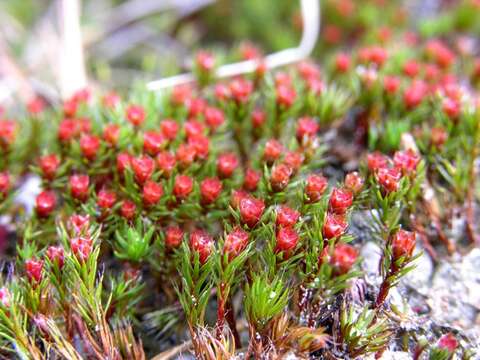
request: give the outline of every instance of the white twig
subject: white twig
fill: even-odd
[[[80,0],[59,0],[59,21],[61,37],[60,62],[61,69],[60,86],[62,97],[67,98],[72,95],[75,91],[85,88],[87,86],[82,39],[80,24]]]
[[[320,27],[320,0],[301,0],[301,8],[303,23],[303,32],[301,41],[298,47],[283,50],[266,56],[264,60],[265,64],[269,69],[297,62],[309,56],[313,49],[317,40]],[[218,68],[216,72],[216,77],[221,78],[229,77],[252,72],[258,67],[258,60],[249,60],[225,65]],[[195,79],[193,73],[185,73],[179,75],[154,81],[147,84],[148,89],[154,91],[159,90],[194,81]]]

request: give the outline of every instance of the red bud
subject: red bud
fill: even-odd
[[[117,197],[115,192],[103,189],[98,193],[97,198],[97,203],[100,208],[104,209],[108,209],[112,208],[116,201]]]
[[[135,203],[129,200],[124,200],[120,209],[120,212],[121,216],[128,220],[132,220],[135,216],[136,212],[136,207]]]
[[[131,164],[135,177],[136,181],[142,185],[146,180],[150,179],[155,169],[155,161],[148,156],[144,155],[143,156],[132,159]]]
[[[278,207],[277,212],[276,222],[277,226],[289,227],[293,227],[297,222],[299,218],[300,214],[299,212],[284,205]]]
[[[187,197],[192,192],[193,188],[193,181],[189,176],[183,175],[179,175],[175,178],[175,182],[173,192],[176,197],[180,199],[183,199]]]
[[[31,283],[38,283],[42,280],[43,272],[43,261],[34,259],[30,259],[25,262],[25,270],[28,278]]]
[[[85,201],[88,195],[89,185],[89,176],[87,175],[72,175],[69,179],[70,189],[72,197],[78,200]]]
[[[142,125],[145,119],[146,115],[145,111],[143,107],[139,105],[129,105],[126,110],[126,117],[129,122],[134,126],[138,126]]]
[[[183,239],[184,234],[182,229],[180,227],[176,226],[169,226],[166,231],[165,238],[165,242],[167,247],[174,248],[178,248],[180,245]]]
[[[237,168],[239,166],[239,162],[237,157],[235,154],[231,153],[227,153],[219,156],[217,162],[217,171],[220,177],[225,178],[231,177],[233,173]]]
[[[62,270],[64,263],[64,251],[63,247],[59,246],[49,246],[46,252],[46,255],[50,261],[54,264],[57,264],[58,268]]]
[[[242,222],[246,224],[250,227],[255,226],[260,220],[263,214],[264,208],[265,210],[265,205],[263,201],[250,196],[247,196],[240,199],[239,208]]]
[[[219,179],[215,178],[206,178],[201,182],[200,187],[201,199],[202,203],[207,205],[212,203],[216,201],[220,194],[222,190],[222,183]]]
[[[153,206],[159,201],[163,194],[163,188],[161,184],[151,181],[146,181],[143,188],[143,201],[146,206]]]
[[[36,201],[36,211],[39,217],[46,217],[50,215],[53,211],[55,209],[56,203],[56,196],[54,192],[52,191],[43,191],[37,196]]]
[[[325,220],[323,227],[323,235],[324,239],[328,239],[337,238],[343,235],[346,230],[348,225],[343,215],[340,215],[328,213]]]
[[[329,201],[329,210],[337,214],[344,214],[353,203],[353,195],[351,191],[347,189],[343,188],[334,188],[331,194]]]
[[[189,243],[191,250],[199,254],[199,260],[201,264],[205,263],[213,250],[213,239],[206,231],[202,230],[194,230],[190,235],[190,239]]]
[[[323,175],[319,174],[311,174],[307,179],[305,187],[305,193],[307,197],[310,202],[316,202],[320,200],[328,185],[328,181]]]
[[[392,242],[392,249],[394,258],[397,259],[404,256],[409,257],[411,256],[415,247],[416,241],[416,234],[413,232],[411,232],[400,229],[393,235]]]
[[[297,245],[299,240],[299,236],[296,231],[292,228],[286,227],[287,228],[282,227],[277,231],[276,238],[276,243],[275,252],[285,252],[288,257],[288,253],[294,249]]]
[[[245,231],[239,227],[235,227],[227,236],[224,243],[223,249],[224,253],[228,254],[229,260],[231,260],[238,256],[246,247],[248,244],[249,238],[249,234]]]

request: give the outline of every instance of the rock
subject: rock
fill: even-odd
[[[432,309],[432,315],[437,321],[453,324],[451,325],[464,329],[468,329],[475,325],[477,315],[480,310],[480,275],[478,271],[480,264],[480,249],[474,249],[467,255],[454,262],[443,262],[439,267],[433,279],[430,291],[429,304]]]
[[[365,271],[370,280],[381,280],[379,274],[379,265],[382,255],[382,251],[378,245],[374,241],[369,241],[361,248],[360,255],[363,260],[361,265],[363,270]]]
[[[354,242],[363,244],[374,241],[376,236],[372,229],[372,221],[373,223],[372,215],[370,211],[355,211],[352,215],[350,220],[349,229],[349,233],[354,236]]]
[[[422,254],[415,262],[416,268],[410,272],[401,280],[401,284],[408,287],[412,288],[419,293],[426,296],[428,295],[430,291],[431,281],[434,269],[433,261],[429,255],[421,248],[417,247],[414,254],[416,255],[422,252]]]
[[[407,352],[396,351],[392,351],[386,350],[379,359],[384,360],[410,360],[412,359],[411,355]],[[366,357],[365,360],[375,360],[375,354],[373,354]]]

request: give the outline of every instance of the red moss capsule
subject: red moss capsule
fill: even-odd
[[[63,104],[63,112],[65,117],[70,118],[74,117],[77,111],[78,105],[78,103],[73,99],[68,99],[70,100],[66,100]]]
[[[205,72],[211,72],[215,66],[215,58],[212,53],[211,53],[207,51],[201,51],[196,54],[195,61],[200,71]]]
[[[205,128],[204,124],[196,120],[192,119],[190,119],[184,124],[184,128],[187,138],[190,138],[199,136],[203,136],[205,133]]]
[[[78,236],[80,237],[75,237],[70,240],[70,247],[72,251],[72,253],[76,256],[78,260],[83,262],[86,261],[91,253],[93,246],[93,242],[91,238],[87,236]]]
[[[63,247],[59,246],[49,246],[46,252],[47,259],[48,258],[52,264],[56,264],[60,270],[61,268],[62,270],[64,263],[64,251]]]
[[[351,59],[349,55],[344,53],[340,53],[336,55],[335,60],[335,70],[339,73],[345,73],[349,71],[351,64]]]
[[[250,196],[247,196],[240,199],[239,206],[240,214],[242,222],[246,224],[250,227],[255,226],[260,220],[263,214],[265,207],[265,205],[263,201]]]
[[[233,153],[226,153],[219,156],[217,162],[217,171],[220,177],[224,178],[228,178],[232,176],[233,172],[238,168],[239,164],[239,162],[237,156]]]
[[[30,114],[35,116],[36,115],[40,114],[44,110],[45,106],[45,104],[44,100],[40,97],[34,97],[34,98],[30,100],[27,104],[27,109]]]
[[[47,217],[52,213],[55,208],[56,204],[56,196],[54,192],[52,191],[43,191],[37,196],[36,201],[36,211],[39,217]]]
[[[277,226],[286,227],[293,227],[297,222],[299,218],[300,214],[299,212],[284,205],[282,205],[277,208],[277,213],[276,222]]]
[[[170,226],[166,229],[165,236],[165,243],[167,247],[172,248],[178,248],[180,245],[183,239],[184,233],[182,229],[180,227],[176,226]]]
[[[132,169],[134,173],[136,181],[141,184],[150,179],[155,169],[155,163],[153,159],[148,156],[144,155],[143,156],[131,159],[131,163]]]
[[[249,193],[243,190],[233,190],[230,201],[231,205],[234,209],[239,209],[240,205],[240,201],[244,198],[248,197],[251,195]]]
[[[90,219],[89,215],[84,215],[74,214],[70,216],[68,223],[71,232],[74,234],[88,233],[88,232],[90,225]]]
[[[322,231],[324,239],[328,239],[337,238],[343,235],[346,230],[348,225],[345,219],[344,215],[340,215],[328,213],[325,219]]]
[[[419,162],[420,162],[420,156],[410,149],[405,151],[399,151],[395,152],[393,160],[395,167],[399,169],[405,174],[410,174],[415,172]]]
[[[430,134],[430,140],[432,145],[439,148],[443,146],[447,140],[448,136],[447,131],[443,128],[439,127],[436,127],[431,129]]]
[[[104,128],[103,133],[103,140],[107,143],[112,146],[114,146],[117,144],[120,134],[120,126],[116,124],[109,124]]]
[[[371,172],[375,172],[381,168],[384,168],[388,166],[388,158],[384,155],[379,152],[374,152],[367,155],[367,164],[368,168]]]
[[[146,114],[144,108],[142,107],[143,106],[131,104],[133,105],[129,105],[126,109],[126,117],[129,122],[134,126],[137,127],[143,124],[144,120],[145,122]]]
[[[107,108],[112,109],[116,108],[119,103],[120,103],[121,99],[119,95],[117,93],[113,92],[109,92],[102,97],[102,102],[103,106]]]
[[[163,188],[161,184],[148,180],[150,181],[146,181],[143,187],[143,201],[146,206],[153,206],[158,203],[158,202],[161,198],[163,194]]]
[[[406,108],[411,110],[421,104],[427,94],[427,86],[424,82],[420,81],[414,81],[410,87],[405,90],[403,98]]]
[[[323,175],[317,174],[311,174],[307,179],[305,187],[305,193],[307,197],[310,202],[316,202],[320,200],[326,189],[328,185],[328,181]]]
[[[419,74],[420,70],[420,66],[417,61],[412,59],[413,60],[409,60],[404,64],[402,69],[404,74],[409,77],[414,78]]]
[[[162,171],[163,175],[168,176],[166,177],[170,176],[174,169],[176,165],[176,161],[175,156],[171,153],[167,151],[162,151],[164,152],[161,152],[157,155],[156,160],[158,168]]]
[[[297,95],[295,90],[293,87],[282,85],[276,87],[276,100],[277,104],[286,108],[290,108],[293,104],[295,102]]]
[[[270,163],[273,162],[279,158],[283,151],[283,147],[281,143],[275,139],[271,139],[266,142],[263,156],[264,160]]]
[[[222,125],[225,121],[225,116],[222,110],[219,109],[214,107],[207,107],[204,112],[204,116],[206,124],[211,128],[209,129],[215,130]]]
[[[292,169],[288,166],[282,163],[281,164],[275,165],[272,169],[270,180],[270,183],[274,191],[281,191],[286,188],[289,182],[290,178],[292,174]]]
[[[277,230],[276,236],[276,242],[275,251],[276,253],[283,252],[288,256],[288,253],[295,249],[297,245],[299,240],[299,236],[297,232],[293,228],[287,227],[282,227]]]
[[[380,168],[376,174],[376,178],[378,182],[384,190],[388,193],[394,192],[398,190],[399,182],[403,174],[396,168]]]
[[[377,65],[378,67],[382,67],[388,58],[388,52],[383,48],[379,46],[374,46],[370,48],[369,61]]]
[[[117,165],[117,169],[119,173],[123,173],[127,167],[130,167],[132,162],[133,157],[128,153],[126,152],[122,152],[117,155],[116,163]]]
[[[164,137],[162,133],[161,132],[153,131],[146,131],[143,136],[143,147],[144,151],[150,155],[154,156],[161,151],[166,142]]]
[[[411,232],[400,229],[393,235],[391,243],[392,245],[392,249],[393,255],[395,259],[399,259],[401,257],[410,257],[413,253],[416,243],[416,234],[413,232]]]
[[[305,138],[310,138],[314,136],[315,136],[319,129],[318,123],[313,118],[307,117],[303,117],[298,120],[297,125],[296,135],[298,140],[300,141]]]
[[[206,231],[202,230],[194,230],[190,235],[190,239],[189,243],[191,250],[199,254],[199,260],[201,264],[205,263],[213,250],[213,239]]]
[[[226,236],[223,248],[224,253],[228,255],[229,260],[231,260],[238,256],[246,247],[249,241],[249,234],[245,231],[239,227],[236,227]]]
[[[176,197],[180,199],[183,199],[189,196],[193,189],[193,180],[189,176],[183,175],[178,175],[175,179],[174,187],[173,192]]]
[[[260,58],[262,55],[262,53],[260,49],[250,42],[246,41],[241,43],[239,49],[240,54],[242,59],[245,60],[251,60]]]
[[[2,197],[6,196],[9,190],[11,185],[10,182],[10,177],[9,173],[5,171],[6,172],[0,172],[0,195],[4,196]]]
[[[329,201],[329,210],[337,214],[344,214],[353,203],[353,193],[349,190],[345,188],[334,188],[331,194]]]
[[[87,198],[89,189],[89,182],[90,180],[88,175],[84,175],[76,174],[78,175],[73,175],[69,177],[70,190],[72,197],[78,200],[84,201]]]
[[[101,143],[99,138],[93,135],[83,135],[80,140],[80,148],[83,155],[83,156],[89,160],[94,160],[97,155]]]
[[[179,163],[181,166],[185,168],[189,166],[194,162],[196,154],[195,148],[192,146],[188,144],[180,144],[177,149],[176,154],[176,159]]]
[[[194,152],[195,152],[195,156],[197,159],[204,160],[208,157],[209,154],[210,142],[208,137],[202,135],[198,135],[198,136],[191,137],[188,139],[188,143],[189,147],[193,148]]]
[[[188,113],[188,117],[193,119],[198,117],[203,113],[206,106],[207,106],[207,102],[204,99],[196,97],[191,97],[187,102]]]
[[[254,191],[256,190],[261,177],[261,176],[260,172],[256,171],[255,170],[251,168],[247,168],[245,172],[244,182],[243,183],[243,187],[248,191]]]
[[[222,183],[219,179],[215,178],[206,178],[201,182],[200,186],[201,202],[206,205],[213,203],[217,200],[222,190]]]
[[[34,259],[30,259],[25,262],[25,268],[26,274],[28,278],[31,283],[38,283],[42,280],[43,274],[43,265],[44,265],[43,261]]]
[[[451,353],[455,351],[456,350],[458,346],[458,342],[454,335],[452,333],[449,333],[442,335],[438,342],[437,346],[442,349],[446,349],[447,350]]]
[[[345,180],[345,187],[349,190],[355,195],[359,193],[362,189],[364,185],[364,179],[360,176],[358,172],[351,172],[346,175]]]
[[[297,69],[301,77],[305,80],[312,79],[312,78],[316,79],[320,78],[321,74],[319,67],[316,64],[309,61],[303,61],[298,64]]]
[[[58,168],[60,164],[60,160],[56,154],[49,154],[51,155],[46,155],[41,157],[39,160],[39,166],[42,172],[43,177],[50,180],[54,178],[56,174]]]
[[[129,200],[124,200],[120,208],[120,213],[122,217],[128,220],[132,220],[135,216],[136,212],[136,204],[133,202]]]
[[[454,120],[458,118],[461,112],[461,105],[459,101],[449,98],[445,98],[442,102],[442,109],[445,114],[451,119]]]
[[[256,109],[252,111],[251,119],[252,123],[252,126],[255,128],[260,128],[265,123],[266,119],[266,113],[260,109]]]
[[[337,244],[334,249],[333,253],[330,259],[330,263],[333,267],[336,275],[342,275],[348,272],[351,268],[357,259],[358,255],[358,251],[354,247],[347,244]]]
[[[104,209],[108,209],[112,208],[115,203],[117,199],[116,193],[112,191],[104,189],[103,189],[101,190],[100,190],[97,196],[97,203],[100,208]]]
[[[235,79],[230,83],[229,88],[232,97],[235,102],[240,103],[246,103],[250,98],[251,94],[253,91],[253,86],[252,82],[242,78],[237,78],[239,79]]]
[[[215,85],[214,94],[215,92],[215,98],[220,102],[227,100],[231,95],[230,90],[225,84],[219,83]]]
[[[179,130],[179,126],[177,122],[175,120],[169,119],[164,119],[160,124],[161,130],[163,135],[169,140],[174,140],[177,136]]]
[[[77,134],[77,124],[75,120],[71,119],[63,119],[60,123],[58,129],[58,137],[61,142],[67,142],[74,138]]]
[[[192,94],[192,89],[190,85],[178,85],[173,88],[171,96],[171,101],[173,105],[185,105],[187,101],[191,98]]]
[[[290,151],[285,154],[284,160],[283,158],[283,163],[291,168],[293,172],[297,172],[303,164],[304,158],[303,154],[299,152]]]
[[[383,83],[384,89],[386,93],[392,95],[396,93],[400,86],[401,81],[399,77],[393,76],[385,76],[383,80]]]
[[[0,120],[0,147],[6,149],[15,141],[17,133],[17,125],[14,121],[8,120]]]

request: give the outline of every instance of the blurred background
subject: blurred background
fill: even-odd
[[[62,73],[59,61],[61,51],[75,41],[62,42],[62,27],[73,22],[65,17],[62,5],[76,3],[80,30],[80,39],[86,76],[89,86],[125,90],[134,84],[167,76],[189,68],[192,56],[200,47],[212,49],[223,63],[245,56],[247,39],[265,53],[298,45],[302,29],[299,1],[287,0],[58,0],[1,0],[0,8],[0,104],[11,102],[19,97],[25,101],[35,93],[52,100],[60,98],[62,77],[76,75]],[[377,42],[407,28],[423,36],[442,35],[452,31],[469,30],[471,34],[479,33],[480,22],[475,20],[479,12],[479,0],[321,0],[322,22],[320,39],[313,56],[316,61],[325,61],[332,49],[344,48],[348,50],[353,42]],[[67,50],[75,62],[78,56]]]

